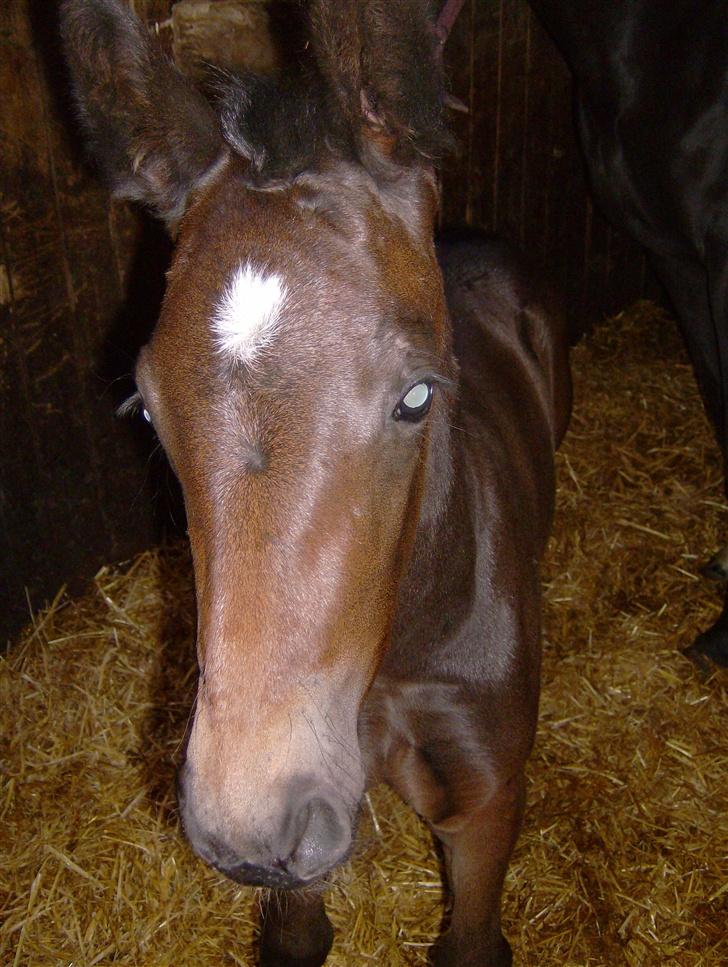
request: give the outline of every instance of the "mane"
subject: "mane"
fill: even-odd
[[[265,76],[248,73],[236,75],[228,74],[218,86],[220,119],[224,139],[233,150],[250,161],[250,176],[253,183],[262,186],[288,182],[301,172],[318,167],[326,157],[337,157],[347,160],[358,160],[356,144],[352,132],[332,106],[329,94],[321,78],[311,70],[292,77],[283,75]]]
[[[307,9],[308,48],[293,68],[274,76],[222,74],[217,84],[222,133],[232,149],[250,160],[252,181],[263,186],[289,181],[304,170],[312,170],[331,157],[361,163],[377,177],[394,164],[436,163],[453,143],[443,121],[444,79],[428,0],[310,0]]]

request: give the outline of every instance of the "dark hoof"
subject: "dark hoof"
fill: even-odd
[[[260,967],[322,967],[325,963],[330,948],[301,956],[297,956],[283,950],[261,947],[259,961]]]
[[[512,967],[513,958],[511,948],[508,942],[502,936],[495,946],[490,946],[486,949],[478,948],[477,943],[470,945],[468,949],[464,950],[448,941],[447,934],[436,942],[431,949],[429,961],[431,967]]]
[[[708,667],[708,661],[721,667],[728,667],[728,634],[725,629],[718,629],[714,627],[699,635],[691,646],[684,650],[683,654],[696,664],[702,668]]]
[[[301,958],[296,957],[292,958],[281,951],[271,952],[265,952],[261,950],[261,954],[259,962],[260,967],[321,967],[325,963],[328,951],[320,955],[312,955],[307,957]]]
[[[726,569],[725,552],[723,551],[712,558],[699,569],[701,575],[710,580],[717,583],[723,583],[728,581],[728,570]]]
[[[274,929],[264,932],[260,942],[259,955],[259,967],[322,967],[325,963],[333,942],[334,931],[327,919],[311,923],[316,936],[301,937],[298,943],[295,938],[286,938],[285,942],[279,931]]]
[[[706,631],[698,636],[693,644],[684,651],[685,656],[701,667],[707,669],[709,662],[722,667],[728,667],[728,590],[724,599],[723,610],[712,626]],[[721,552],[715,555],[711,562],[717,560],[727,558],[728,549],[724,548]]]

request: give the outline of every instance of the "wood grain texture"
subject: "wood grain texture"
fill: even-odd
[[[525,0],[468,0],[445,49],[452,93],[468,106],[469,115],[456,114],[453,121],[460,148],[443,173],[442,224],[468,224],[499,233],[526,250],[564,291],[573,315],[585,319],[617,310],[642,295],[658,295],[657,285],[648,277],[641,248],[611,228],[592,205],[573,123],[571,83],[567,67]]]
[[[114,418],[114,379],[131,370],[136,341],[124,325],[138,239],[145,231],[137,216],[109,203],[107,194],[85,164],[74,137],[52,10],[25,0],[14,0],[0,9],[0,85],[7,94],[2,103],[0,193],[1,335],[0,420],[3,448],[0,464],[0,622],[11,629],[28,617],[26,598],[38,606],[63,583],[89,577],[104,560],[123,558],[143,548],[156,533],[146,479],[147,446],[134,437],[132,429]]]

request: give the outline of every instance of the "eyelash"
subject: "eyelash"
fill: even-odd
[[[143,409],[143,401],[140,393],[136,392],[123,402],[116,410],[116,416],[124,418],[134,416]]]
[[[150,413],[144,404],[141,394],[137,391],[120,405],[116,411],[116,415],[123,418],[135,416],[139,414],[151,425],[153,425]]]

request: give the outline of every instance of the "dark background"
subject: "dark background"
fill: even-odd
[[[0,607],[0,642],[15,633],[44,602],[54,597],[63,584],[76,591],[104,564],[125,559],[174,531],[175,486],[140,421],[118,420],[113,411],[132,387],[129,379],[134,357],[155,319],[170,247],[163,233],[146,217],[110,200],[84,161],[70,116],[66,81],[58,47],[55,4],[46,0],[4,0],[0,5]],[[442,224],[470,224],[495,231],[524,247],[562,288],[574,315],[588,321],[656,291],[639,248],[611,229],[591,206],[573,128],[570,80],[561,58],[523,0],[468,0],[445,50],[452,90],[470,109],[452,118],[460,149],[443,171]],[[171,0],[134,0],[134,6],[171,50],[186,61]],[[256,31],[265,18],[263,0],[220,0],[212,8],[229,17],[231,7],[245,8],[250,30],[247,53],[256,56]],[[194,0],[185,0],[175,15],[194,27]]]

